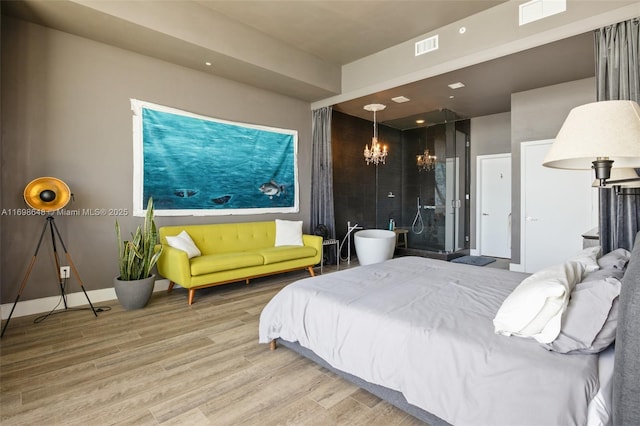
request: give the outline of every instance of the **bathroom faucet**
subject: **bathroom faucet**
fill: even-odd
[[[363,227],[359,226],[357,223],[353,226],[351,226],[351,222],[347,220],[347,233],[341,243],[339,247],[339,252],[341,257],[342,249],[342,247],[346,240],[348,242],[347,249],[348,253],[346,258],[347,264],[350,264],[351,252],[350,235],[353,231],[359,229],[363,229]]]

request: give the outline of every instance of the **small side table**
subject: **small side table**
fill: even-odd
[[[406,229],[402,229],[398,228],[393,231],[396,233],[396,247],[399,247],[403,244],[404,248],[408,248],[407,244],[407,240],[408,230]],[[399,238],[402,237],[402,240]]]
[[[336,239],[326,239],[328,240],[323,240],[322,245],[323,252],[321,256],[320,272],[322,275],[324,260],[324,248],[328,246],[335,245],[336,260],[336,264],[338,271],[339,269],[340,258],[339,255],[339,241]]]

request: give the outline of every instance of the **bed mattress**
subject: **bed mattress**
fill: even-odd
[[[587,423],[587,407],[599,390],[598,355],[565,355],[547,351],[533,340],[494,334],[492,321],[502,302],[527,274],[488,268],[481,268],[416,257],[403,257],[386,262],[301,280],[286,287],[273,298],[261,313],[258,341],[265,344],[276,338],[298,343],[318,355],[335,368],[376,384],[401,392],[409,403],[456,425],[582,425]]]

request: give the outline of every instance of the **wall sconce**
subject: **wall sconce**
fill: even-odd
[[[416,163],[419,171],[429,171],[434,170],[437,158],[436,156],[430,155],[429,150],[425,149],[424,153],[416,156]]]
[[[608,184],[625,183],[629,181],[618,182],[614,179],[610,180],[613,165],[618,169],[627,168],[640,168],[640,107],[636,102],[615,100],[590,103],[572,109],[565,121],[543,162],[543,166],[554,168],[583,170],[593,168],[600,187],[604,187]],[[632,180],[640,180],[637,176]]]
[[[612,168],[609,180],[607,180],[606,184],[603,186],[600,185],[600,181],[596,179],[592,182],[592,187],[604,187],[609,188],[620,187],[635,188],[640,187],[640,177],[634,168]]]
[[[600,185],[600,181],[596,179],[592,182],[592,187],[601,188],[613,188],[617,195],[629,195],[640,196],[640,177],[634,168],[612,168],[610,178],[603,187]]]
[[[381,146],[378,141],[378,132],[376,120],[376,111],[385,110],[386,106],[382,104],[370,104],[363,107],[368,111],[372,111],[374,114],[373,128],[374,128],[370,150],[367,144],[364,150],[364,157],[367,165],[372,164],[377,165],[380,163],[385,164],[386,158],[388,154],[388,150],[387,146]]]

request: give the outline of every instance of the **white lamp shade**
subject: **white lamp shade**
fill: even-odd
[[[547,167],[565,169],[591,169],[593,161],[599,158],[606,158],[614,161],[613,166],[617,168],[640,168],[640,107],[635,101],[601,101],[580,106],[572,109],[569,114],[542,164]]]

